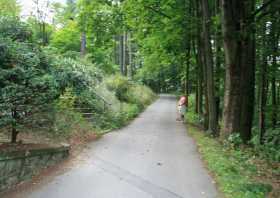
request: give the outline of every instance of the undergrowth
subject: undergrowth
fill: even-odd
[[[256,162],[256,157],[252,153],[241,148],[237,148],[233,146],[229,143],[226,145],[221,144],[220,142],[204,133],[197,128],[192,126],[188,126],[188,131],[196,141],[200,152],[202,154],[203,158],[206,163],[209,170],[213,173],[218,185],[220,191],[228,198],[264,198],[268,196],[268,193],[272,191],[272,184],[263,181],[263,177],[264,171],[273,171],[273,168],[269,164],[261,166],[267,170],[262,170]],[[271,197],[275,197],[278,195],[271,195]]]

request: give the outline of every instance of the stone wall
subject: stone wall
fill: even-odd
[[[5,153],[0,153],[0,192],[6,190],[22,181],[31,179],[35,175],[39,173],[42,169],[56,164],[57,163],[68,157],[69,153],[69,147],[60,147],[58,148],[50,148],[38,149],[22,151],[16,151]]]

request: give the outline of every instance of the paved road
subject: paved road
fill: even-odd
[[[76,163],[68,170],[62,174],[55,177],[45,185],[40,186],[34,191],[30,192],[20,193],[19,198],[129,198],[214,198],[218,197],[217,192],[212,180],[203,166],[195,147],[193,140],[187,135],[185,126],[181,123],[176,121],[176,102],[173,96],[164,95],[152,105],[134,121],[128,126],[118,131],[108,134],[96,142],[93,142]]]

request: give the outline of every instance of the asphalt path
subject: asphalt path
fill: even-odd
[[[159,99],[137,118],[125,128],[113,132],[106,135],[97,141],[90,144],[71,167],[62,173],[54,177],[45,184],[19,193],[12,197],[21,198],[214,198],[219,197],[213,180],[208,173],[203,164],[197,151],[194,141],[188,136],[186,126],[181,122],[176,121],[176,100],[174,96],[166,95],[161,95]]]

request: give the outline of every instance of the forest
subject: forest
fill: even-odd
[[[68,0],[64,2],[45,0],[33,0],[34,8],[27,16],[22,16],[20,3],[16,0],[0,0],[0,134],[7,134],[12,143],[17,142],[18,135],[22,132],[43,133],[54,137],[69,136],[77,131],[108,131],[122,126],[141,112],[157,98],[156,93],[167,93],[179,96],[186,95],[189,101],[189,106],[185,116],[187,124],[194,125],[202,129],[208,137],[216,140],[225,146],[230,145],[249,152],[251,156],[257,156],[270,163],[279,163],[280,157],[280,0],[244,0],[240,1],[222,0]]]

